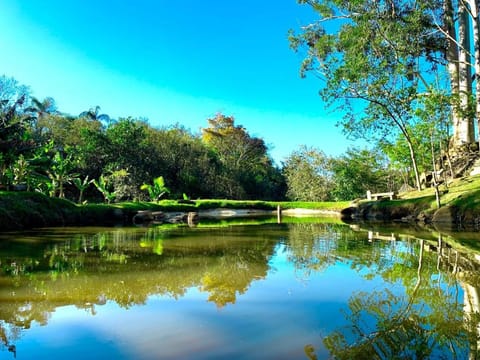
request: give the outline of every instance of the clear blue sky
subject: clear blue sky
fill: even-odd
[[[338,116],[325,109],[318,93],[320,82],[312,75],[305,79],[299,77],[300,54],[295,54],[289,47],[286,32],[311,22],[316,16],[309,7],[298,5],[295,0],[246,0],[238,1],[94,0],[71,1],[67,0],[0,0],[0,74],[10,75],[31,88],[34,96],[41,99],[49,95],[56,100],[59,110],[74,115],[97,105],[113,118],[130,116],[147,118],[152,127],[180,123],[195,132],[207,125],[207,119],[220,112],[233,117],[253,135],[263,138],[270,147],[270,154],[278,163],[303,144],[321,149],[330,155],[340,155],[351,145],[335,126]]]

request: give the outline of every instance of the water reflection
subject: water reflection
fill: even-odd
[[[22,337],[34,326],[47,326],[58,309],[73,306],[93,316],[102,306],[114,303],[124,311],[141,306],[148,308],[152,298],[162,297],[178,301],[192,299],[192,293],[205,294],[205,300],[220,312],[209,316],[203,331],[232,336],[243,341],[215,342],[217,356],[228,355],[237,358],[379,358],[477,358],[479,346],[479,311],[480,257],[477,252],[467,250],[465,242],[454,239],[455,234],[421,233],[421,238],[411,231],[352,228],[343,224],[307,223],[273,224],[219,228],[183,228],[166,230],[159,228],[105,229],[47,229],[35,232],[0,234],[0,348],[14,357],[23,349]],[[134,358],[190,357],[193,349],[186,347],[168,355],[160,349]],[[194,358],[209,358],[213,350],[197,351]],[[240,326],[246,313],[251,317],[252,324]],[[181,332],[191,340],[197,335],[187,329]],[[258,352],[258,344],[269,344],[268,350]],[[280,316],[288,319],[279,324]],[[201,303],[197,309],[206,309]]]
[[[388,359],[397,358],[420,359],[443,358],[460,358],[477,359],[479,354],[480,325],[478,293],[479,275],[478,255],[470,253],[462,253],[445,243],[441,234],[437,234],[437,241],[414,238],[411,234],[380,233],[369,230],[368,235],[369,241],[381,241],[396,244],[397,239],[403,240],[399,249],[393,246],[395,259],[389,266],[377,268],[377,272],[389,285],[400,284],[405,288],[404,294],[396,294],[387,287],[379,291],[354,293],[349,301],[347,314],[348,325],[329,334],[324,340],[324,344],[334,357],[340,359]],[[461,299],[459,285],[463,291],[463,303]]]
[[[275,250],[277,238],[274,234],[266,236],[260,241],[251,241],[249,233],[226,229],[217,233],[210,231],[199,231],[186,236],[183,230],[166,231],[156,228],[143,229],[85,230],[78,234],[79,229],[63,229],[43,231],[37,234],[11,234],[9,240],[2,240],[3,248],[0,257],[1,270],[0,277],[0,333],[3,347],[11,350],[23,329],[29,329],[34,321],[42,326],[47,324],[50,316],[59,306],[74,305],[95,315],[97,306],[113,301],[127,309],[134,305],[145,304],[150,295],[164,295],[177,299],[183,297],[189,288],[196,287],[209,294],[208,299],[219,307],[235,303],[237,295],[245,293],[253,280],[265,278],[268,270],[268,260]]]

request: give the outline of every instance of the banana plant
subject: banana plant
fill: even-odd
[[[62,155],[58,150],[53,157],[51,166],[47,173],[53,186],[53,192],[54,196],[58,192],[58,197],[63,198],[65,197],[64,189],[64,185],[71,183],[72,180],[79,175],[71,172],[74,166],[71,153],[66,156]]]
[[[153,184],[145,184],[141,185],[140,189],[148,191],[149,197],[151,201],[159,201],[161,197],[165,195],[166,193],[170,193],[170,190],[165,186],[165,182],[163,176],[159,176],[159,177],[153,179]]]
[[[25,158],[23,155],[20,155],[15,163],[13,164],[12,171],[14,179],[14,185],[17,186],[24,186],[26,190],[28,181],[31,173],[31,167],[29,163]]]
[[[102,175],[101,175],[98,180],[93,180],[94,185],[102,194],[104,196],[105,202],[110,203],[116,198],[116,192],[114,191],[110,191],[108,181],[106,176]]]
[[[95,181],[92,179],[89,180],[88,174],[82,181],[80,178],[75,178],[72,180],[74,185],[79,191],[78,205],[79,204],[81,204],[83,200],[83,195],[84,191]]]

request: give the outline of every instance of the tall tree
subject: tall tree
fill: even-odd
[[[273,166],[272,162],[268,155],[267,147],[262,138],[252,137],[242,125],[235,125],[234,117],[217,114],[214,118],[208,119],[209,127],[202,129],[202,137],[204,141],[215,153],[218,157],[224,168],[224,177],[222,181],[228,196],[234,198],[256,198],[261,195],[263,199],[267,194],[262,194],[257,192],[258,188],[265,184],[263,182],[269,182],[269,171]]]
[[[56,106],[55,101],[52,97],[47,97],[42,101],[32,96],[31,101],[31,105],[29,109],[36,117],[36,125],[34,129],[35,136],[39,139],[36,141],[42,141],[40,140],[44,135],[46,118],[54,114],[58,114],[58,110]]]
[[[447,62],[447,69],[449,74],[451,91],[452,94],[459,94],[459,56],[457,38],[457,29],[455,25],[455,15],[452,0],[445,0],[444,3],[443,26],[443,31],[447,40],[445,55]],[[458,106],[453,106],[452,121],[455,130],[461,118],[460,112]]]
[[[47,97],[43,100],[42,101],[32,96],[31,101],[31,105],[30,109],[35,113],[38,119],[44,118],[44,117],[49,115],[58,113],[58,110],[55,101],[52,97]]]
[[[385,155],[381,153],[378,149],[371,150],[354,148],[349,148],[344,155],[331,159],[329,167],[332,173],[333,188],[331,192],[333,199],[338,200],[352,200],[356,198],[364,197],[368,189],[373,193],[397,190],[397,181],[393,175],[394,171],[388,171],[388,162]]]
[[[34,119],[32,114],[28,109],[29,95],[29,91],[27,87],[20,84],[15,79],[4,76],[0,76],[0,184],[5,185],[9,181],[6,177],[8,168],[15,162],[20,154],[24,154],[30,151],[34,148],[34,144],[29,135],[28,129],[32,124]]]
[[[341,123],[347,135],[379,141],[396,133],[400,133],[405,139],[409,149],[409,156],[415,176],[416,187],[420,190],[420,178],[417,163],[417,157],[413,141],[412,126],[417,119],[413,116],[412,112],[419,94],[425,91],[425,74],[434,67],[433,62],[439,58],[442,47],[442,40],[430,13],[438,11],[440,3],[436,1],[411,1],[391,0],[377,1],[363,0],[352,2],[346,2],[334,0],[304,0],[300,2],[310,5],[319,15],[319,20],[302,28],[302,32],[297,35],[292,31],[290,35],[291,46],[296,50],[306,49],[307,53],[301,67],[301,75],[311,70],[325,82],[320,94],[329,105],[340,104],[345,117]]]
[[[480,73],[480,28],[479,24],[480,20],[479,15],[480,4],[478,0],[465,0],[463,5],[470,16],[473,38],[469,45],[473,43],[474,68],[475,80],[475,115],[477,119],[477,126],[479,134],[478,138],[480,139],[480,83],[479,79]],[[470,128],[471,128],[473,132],[473,124]],[[449,1],[451,0],[444,0]]]
[[[225,194],[217,191],[221,165],[215,155],[204,144],[199,135],[194,135],[190,131],[179,125],[158,129],[149,127],[146,132],[150,155],[150,176],[153,178],[162,175],[170,186],[172,196],[181,198],[185,194],[193,198],[202,197],[212,198],[225,196]]]
[[[137,120],[129,117],[120,119],[115,123],[111,123],[106,130],[105,134],[108,141],[108,160],[107,170],[113,172],[124,170],[128,173],[128,176],[115,178],[116,182],[114,184],[117,195],[117,200],[124,199],[138,199],[140,195],[140,186],[152,180],[149,176],[148,161],[149,150],[145,142],[146,136],[146,124],[142,121]]]
[[[287,197],[294,201],[323,201],[332,200],[331,194],[333,189],[332,174],[329,167],[330,159],[320,150],[303,146],[299,150],[292,152],[287,158],[283,166],[283,170],[287,185]]]
[[[478,21],[478,0],[444,0],[442,13],[433,13],[437,26],[445,40],[445,58],[450,81],[450,88],[452,96],[452,116],[453,134],[452,143],[453,147],[460,148],[475,141],[474,122],[475,116],[479,120],[480,108],[480,83],[476,80],[476,92],[472,92],[472,68],[476,79],[480,73],[480,55]],[[473,33],[473,41],[470,37]],[[475,104],[471,103],[474,98]]]
[[[111,120],[110,116],[106,114],[101,114],[100,111],[100,106],[96,106],[91,108],[90,109],[79,114],[79,117],[84,117],[92,121],[97,121],[102,122],[108,124]]]
[[[459,112],[459,116],[455,119],[458,121],[454,126],[454,146],[460,146],[466,144],[470,144],[474,142],[473,118],[474,114],[471,110],[472,84],[472,74],[470,44],[471,40],[470,33],[470,18],[467,9],[467,4],[460,0],[458,5],[459,9],[458,33],[459,37],[458,56],[458,67],[459,73],[458,80]]]
[[[477,118],[477,127],[479,134],[478,138],[480,142],[480,82],[478,78],[480,75],[480,13],[479,15],[480,4],[478,0],[468,0],[470,12],[472,19],[473,37],[475,65],[476,86],[476,91],[475,106]]]

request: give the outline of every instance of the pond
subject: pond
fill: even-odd
[[[407,228],[375,229],[332,222],[324,219],[312,219],[299,222],[187,227],[166,229],[159,227],[115,228],[61,228],[0,234],[0,359],[327,359],[331,358],[352,359],[431,358],[466,359],[478,357],[479,325],[480,252],[476,250],[479,234],[444,234],[428,231],[417,232]]]

